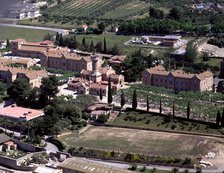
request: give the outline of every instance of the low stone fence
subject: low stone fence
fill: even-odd
[[[38,147],[28,143],[20,141],[20,140],[13,139],[13,140],[17,145],[18,149],[19,149],[26,152],[35,152],[46,151],[44,148]]]

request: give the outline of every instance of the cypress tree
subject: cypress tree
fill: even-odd
[[[149,111],[149,96],[147,96],[147,111]]]
[[[221,126],[224,127],[224,111],[223,109],[221,121]]]
[[[60,34],[59,37],[59,46],[63,46],[64,41],[63,38],[62,34]]]
[[[135,110],[137,109],[137,97],[136,88],[133,93],[132,104],[132,109]]]
[[[6,48],[9,49],[10,47],[10,43],[9,39],[7,39],[6,44]]]
[[[106,38],[104,36],[104,53],[107,53],[107,47]]]
[[[221,121],[221,115],[219,110],[217,113],[216,119],[216,123],[218,127],[219,126]]]
[[[191,118],[190,117],[190,101],[188,101],[187,110],[187,119]]]
[[[93,52],[94,52],[94,48],[95,50],[94,45],[93,41],[91,41],[90,46],[90,51]]]
[[[159,112],[161,115],[162,111],[162,102],[160,98],[160,103]]]
[[[108,104],[111,104],[113,101],[112,92],[111,83],[111,79],[109,76],[108,85]]]
[[[172,122],[175,116],[175,104],[173,100],[173,109],[172,120]]]
[[[87,38],[83,37],[82,42],[82,46],[85,46],[86,44],[86,39]]]
[[[102,89],[100,89],[100,95],[99,95],[101,102],[103,100],[103,96]]]
[[[57,44],[59,41],[60,35],[57,31],[56,36],[56,38],[55,39]]]
[[[122,109],[125,104],[125,96],[123,91],[122,89],[121,98],[121,107]]]

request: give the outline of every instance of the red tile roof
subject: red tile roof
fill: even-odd
[[[0,109],[0,116],[5,117],[11,118],[15,119],[28,121],[44,115],[44,112],[40,110],[37,110],[28,108],[20,107],[13,105]]]

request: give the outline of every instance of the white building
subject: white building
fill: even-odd
[[[16,4],[9,9],[8,16],[10,18],[18,19],[31,18],[40,16],[40,12],[39,8],[37,8],[35,3],[18,3]]]

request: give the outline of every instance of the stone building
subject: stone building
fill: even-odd
[[[197,74],[185,73],[184,71],[180,70],[170,71],[166,71],[164,67],[159,65],[159,66],[154,67],[149,69],[145,69],[142,73],[142,81],[144,85],[154,86],[168,88],[172,89],[177,92],[182,91],[211,91],[213,87],[213,73],[209,71],[207,71]]]
[[[31,87],[40,87],[41,83],[41,79],[48,76],[48,73],[44,70],[32,70],[24,68],[19,68],[7,66],[3,64],[0,64],[0,79],[3,83],[4,82],[9,86],[11,85],[13,81],[19,78],[21,78],[25,79],[30,83]]]
[[[124,76],[122,75],[117,75],[114,70],[110,67],[101,67],[101,58],[97,55],[95,54],[91,56],[92,64],[92,70],[82,70],[79,78],[75,78],[69,81],[68,84],[68,89],[75,91],[79,94],[85,94],[100,95],[101,91],[103,96],[106,96],[108,91],[108,81],[110,77],[111,81],[112,90],[115,91],[119,90],[123,85],[124,83]]]

